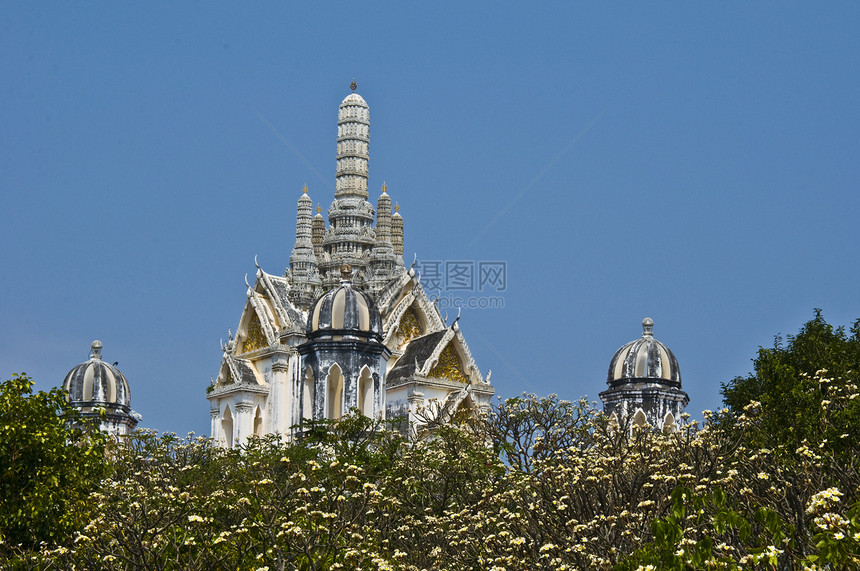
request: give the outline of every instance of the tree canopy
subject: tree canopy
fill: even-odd
[[[101,485],[102,478],[106,475],[105,438],[95,427],[88,426],[67,402],[61,389],[33,392],[33,381],[24,374],[14,376],[0,385],[0,513],[0,553],[10,546],[34,547],[43,542],[56,543],[67,539],[72,530],[80,529],[85,520],[84,508],[90,491]]]
[[[816,309],[814,317],[802,327],[797,335],[787,335],[785,339],[776,336],[773,348],[760,348],[754,363],[755,372],[745,377],[738,377],[722,385],[722,392],[726,406],[735,414],[739,414],[751,403],[759,403],[761,410],[762,432],[756,436],[762,445],[779,443],[796,448],[805,442],[815,446],[825,441],[838,452],[849,435],[854,438],[860,422],[860,401],[838,399],[839,405],[834,411],[834,398],[855,392],[860,381],[860,318],[848,331],[843,327],[835,327],[825,322],[820,309]]]
[[[409,438],[392,429],[392,424],[355,414],[317,424],[298,441],[286,442],[276,437],[253,438],[240,449],[224,450],[205,438],[138,431],[108,451],[110,470],[93,460],[88,477],[67,477],[82,484],[66,501],[61,532],[3,544],[2,563],[10,567],[42,569],[192,569],[323,570],[350,569],[551,570],[596,569],[624,571],[722,569],[860,569],[860,494],[857,365],[858,324],[849,332],[829,326],[818,313],[798,334],[758,352],[755,374],[725,384],[726,411],[705,414],[705,423],[683,422],[671,433],[609,421],[591,402],[525,395],[501,402],[480,417],[434,428],[427,438]],[[62,392],[49,398],[51,437],[48,449],[31,449],[59,468],[103,453],[88,435],[63,423]],[[19,378],[3,391],[20,399],[41,402]],[[40,513],[45,493],[21,499],[18,513]],[[21,429],[19,446],[28,449],[32,432]],[[2,528],[24,530],[25,516],[14,525]]]

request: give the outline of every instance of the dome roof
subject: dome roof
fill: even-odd
[[[351,93],[343,99],[341,105],[359,105],[364,107],[368,107],[368,105],[364,99],[360,95],[356,93]]]
[[[653,320],[646,317],[643,321],[643,334],[641,338],[630,342],[618,349],[612,359],[609,368],[607,382],[611,387],[634,381],[651,381],[674,387],[681,388],[681,376],[678,362],[671,350],[653,337],[652,329],[654,324]]]
[[[352,270],[349,265],[344,265],[341,269],[343,279],[341,285],[325,293],[314,302],[309,312],[307,331],[309,337],[314,338],[324,335],[341,335],[380,340],[382,335],[381,318],[373,300],[369,295],[353,289],[350,280]]]
[[[130,397],[129,385],[125,377],[115,366],[102,361],[101,356],[102,343],[98,340],[94,340],[91,345],[90,359],[72,368],[64,378],[63,387],[68,393],[68,399],[71,404],[79,406],[103,406],[107,408],[120,409],[129,413]]]

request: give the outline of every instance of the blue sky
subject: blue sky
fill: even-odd
[[[479,366],[503,397],[529,392],[598,399],[614,350],[640,335],[643,316],[655,319],[654,334],[677,354],[692,413],[720,406],[719,384],[750,371],[757,347],[798,329],[820,307],[829,323],[848,324],[859,317],[860,107],[860,5],[853,3],[494,3],[414,5],[410,3],[53,3],[9,2],[0,13],[0,235],[4,246],[0,255],[0,376],[26,370],[42,389],[57,384],[71,367],[87,358],[91,339],[102,339],[106,361],[119,361],[146,427],[181,432],[210,430],[205,387],[218,370],[221,338],[237,325],[245,299],[244,275],[254,276],[254,255],[269,273],[282,273],[295,240],[295,204],[306,182],[312,199],[326,208],[333,198],[337,107],[354,76],[371,110],[370,185],[373,203],[384,180],[404,216],[407,259],[507,262],[503,310],[465,309],[460,323]]]

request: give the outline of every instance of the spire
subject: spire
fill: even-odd
[[[290,268],[291,284],[290,297],[291,301],[301,307],[308,306],[312,302],[320,282],[311,234],[311,222],[312,202],[307,192],[307,185],[305,185],[301,196],[298,201],[296,229],[296,240],[290,259]]]
[[[404,249],[403,248],[404,237],[403,232],[403,219],[399,212],[399,204],[395,203],[395,212],[391,218],[391,240],[397,264],[402,267],[404,265],[403,258]]]
[[[374,214],[373,206],[367,201],[368,191],[369,107],[360,95],[354,92],[346,96],[339,105],[335,197],[329,211],[329,227],[322,240],[323,254],[319,259],[323,288],[337,287],[339,280],[339,268],[344,262],[354,268],[353,281],[357,286],[362,286],[367,278],[369,257],[376,240],[373,228]]]
[[[336,197],[351,196],[358,196],[367,200],[368,196],[367,186],[369,155],[369,107],[362,97],[353,92],[340,103],[338,118],[337,161],[336,176]],[[351,86],[355,86],[354,81]]]
[[[391,203],[389,195],[387,193],[387,184],[383,183],[382,187],[382,191],[377,204],[377,223],[376,228],[378,244],[384,241],[390,243],[391,233]]]
[[[321,207],[317,204],[316,213],[312,220],[312,242],[314,251],[318,264],[323,258],[323,241],[325,233],[325,222],[321,212]]]
[[[371,286],[376,289],[381,289],[394,275],[394,269],[396,265],[396,258],[391,240],[391,202],[387,190],[387,185],[383,182],[381,195],[378,200],[377,209],[376,240],[370,257],[371,277]]]

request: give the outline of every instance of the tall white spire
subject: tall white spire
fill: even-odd
[[[369,107],[363,98],[354,92],[357,86],[354,79],[351,84],[352,92],[340,103],[338,118],[337,158],[336,177],[336,198],[353,195],[368,199],[369,127]]]
[[[373,206],[367,201],[369,130],[369,107],[361,96],[355,93],[356,86],[354,78],[351,86],[352,92],[340,103],[338,117],[336,184],[335,198],[329,210],[330,228],[323,239],[324,257],[320,264],[324,289],[339,285],[339,267],[345,263],[354,269],[353,281],[356,286],[363,286],[367,278],[368,259],[375,242],[375,233],[373,228],[374,214]]]

